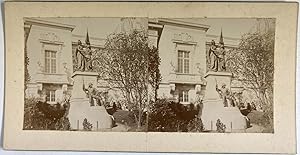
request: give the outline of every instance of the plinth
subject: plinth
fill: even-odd
[[[93,84],[93,88],[97,86],[97,78],[98,74],[93,72],[75,72],[72,76],[74,82],[70,104],[70,107],[68,116],[72,130],[83,130],[83,122],[86,118],[88,122],[92,124],[92,130],[104,129],[108,129],[112,128],[113,124],[113,122],[112,118],[107,112],[104,106],[90,106],[89,100],[83,89],[83,85],[84,83],[86,89],[89,85],[91,83]]]
[[[225,72],[208,72],[205,76],[205,78],[207,82],[205,95],[203,99],[203,104],[202,115],[201,117],[205,130],[210,131],[215,131],[217,128],[216,124],[218,119],[226,126],[225,132],[231,132],[234,130],[243,130],[247,128],[245,115],[244,117],[238,108],[239,107],[224,107],[223,100],[218,93],[216,89],[216,84],[218,84],[219,89],[224,83],[226,86],[226,88],[230,89],[232,74],[233,73]]]

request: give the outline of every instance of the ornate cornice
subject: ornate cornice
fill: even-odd
[[[160,24],[167,25],[171,25],[179,27],[184,27],[192,29],[195,29],[207,31],[210,27],[209,25],[202,24],[189,22],[180,20],[178,19],[159,19],[156,21]]]
[[[25,28],[28,25],[38,25],[48,27],[52,27],[66,30],[73,31],[73,30],[75,27],[74,25],[70,25],[66,24],[58,23],[50,21],[43,20],[36,18],[24,18]]]

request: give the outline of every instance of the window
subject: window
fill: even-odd
[[[47,90],[46,93],[46,101],[49,102],[55,102],[55,91],[53,90]]]
[[[181,73],[189,73],[189,51],[178,50],[178,72]]]
[[[56,73],[56,51],[45,50],[45,72],[48,73]]]
[[[179,101],[182,102],[189,102],[188,97],[189,97],[188,94],[188,90],[182,90],[184,91],[180,91],[179,94]]]

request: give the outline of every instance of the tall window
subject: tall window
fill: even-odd
[[[56,73],[56,51],[46,50],[45,53],[45,72],[48,73]]]
[[[179,92],[179,101],[182,102],[188,102],[188,90],[183,90]]]
[[[189,51],[178,50],[178,72],[181,73],[189,73]]]
[[[49,102],[55,102],[55,91],[53,90],[47,90],[46,93],[46,101]]]

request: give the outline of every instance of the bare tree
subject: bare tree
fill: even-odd
[[[227,60],[227,66],[230,71],[234,74],[234,79],[240,81],[244,86],[244,88],[253,90],[261,104],[264,111],[268,113],[269,120],[272,121],[273,117],[273,85],[274,63],[274,51],[275,35],[275,31],[274,27],[263,27],[263,31],[259,28],[262,24],[261,23],[262,21],[259,21],[259,26],[257,30],[244,35],[237,49],[232,49],[229,53]],[[268,22],[268,20],[263,21]],[[266,24],[264,25],[270,25]]]
[[[152,56],[150,57],[151,53],[159,52],[155,49],[148,46],[148,40],[147,33],[143,31],[134,30],[129,33],[122,32],[118,33],[114,33],[109,36],[106,41],[105,47],[103,52],[98,52],[98,55],[96,59],[98,63],[97,67],[100,77],[107,80],[110,87],[118,88],[127,102],[129,110],[138,110],[138,114],[135,116],[139,129],[142,124],[142,115],[144,110],[147,106],[148,100],[148,87],[151,86],[151,81],[157,82],[157,79],[154,78],[153,72],[157,71],[156,66],[152,59],[156,59],[158,60],[156,56]],[[149,61],[150,58],[152,61]]]

